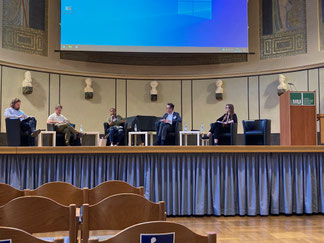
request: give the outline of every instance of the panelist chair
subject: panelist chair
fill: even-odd
[[[65,146],[65,137],[64,133],[56,132],[56,146]],[[70,145],[73,146],[80,146],[81,144],[80,138],[75,138],[74,134],[71,133],[70,141]],[[55,131],[55,125],[53,124],[47,124],[47,131]],[[71,124],[71,126],[75,128],[75,124]]]
[[[222,133],[220,136],[218,143],[220,145],[236,145],[237,143],[237,123],[231,123],[230,125],[229,123],[230,129],[231,130],[227,133]],[[210,144],[213,145],[214,145],[214,135],[212,135],[210,139]],[[210,125],[211,127],[215,125],[215,123],[211,123]]]
[[[179,133],[182,129],[182,122],[176,122],[175,125],[175,131],[173,132],[168,132],[167,135],[165,143],[165,145],[179,145]]]
[[[271,131],[271,120],[267,119],[262,119],[260,120],[248,120],[250,121],[244,120],[242,121],[243,125],[244,133],[244,144],[247,145],[270,145]]]
[[[14,119],[6,118],[5,120],[6,126],[7,140],[8,146],[28,146],[28,139],[32,139],[33,141],[36,139],[32,138],[29,138],[28,134],[24,133],[21,129],[21,123],[20,119]]]
[[[186,227],[180,224],[172,222],[154,221],[156,222],[147,222],[138,224],[131,226],[108,239],[101,241],[94,237],[89,240],[89,243],[139,243],[142,234],[148,235],[151,239],[155,237],[157,241],[149,241],[154,242],[181,243],[216,243],[216,233],[208,233],[207,237],[195,233]],[[173,234],[174,241],[166,241],[165,239],[160,241],[161,240],[157,238],[167,234]]]
[[[124,136],[120,145],[123,145],[127,144],[127,136],[128,132],[127,130],[127,126],[126,122],[121,126],[123,126],[124,134]],[[108,131],[109,127],[110,127],[108,123],[109,122],[105,122],[103,123],[104,129],[104,135],[107,136],[109,132]],[[114,143],[118,142],[117,141],[117,137],[118,135],[116,132],[114,135]],[[109,146],[111,142],[109,141],[109,137],[107,137],[107,141],[106,145]]]

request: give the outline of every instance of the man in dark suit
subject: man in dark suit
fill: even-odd
[[[172,103],[168,103],[166,109],[167,112],[164,115],[161,120],[156,123],[157,139],[155,145],[164,145],[167,135],[168,132],[172,132],[175,131],[175,127],[177,122],[181,122],[182,120],[179,114],[180,113],[174,112],[174,106]]]

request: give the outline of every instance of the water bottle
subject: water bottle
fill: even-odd
[[[137,124],[135,124],[134,127],[134,131],[137,132]]]
[[[187,131],[187,124],[188,123],[184,122],[184,131]]]
[[[204,131],[204,126],[202,122],[201,125],[200,130],[202,134]]]
[[[83,127],[81,123],[80,127],[80,131],[82,134],[83,130]]]

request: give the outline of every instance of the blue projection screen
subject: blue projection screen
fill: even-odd
[[[90,0],[61,0],[61,50],[82,51],[109,51],[136,52],[154,52],[223,53],[248,52],[248,29],[247,0]]]

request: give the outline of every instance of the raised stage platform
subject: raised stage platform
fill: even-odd
[[[71,183],[78,187],[93,187],[107,180],[123,180],[135,186],[144,186],[145,196],[152,201],[165,201],[167,215],[251,215],[324,213],[324,146],[204,146],[164,147],[158,147],[0,147],[0,181],[21,189],[34,188],[51,181],[63,181]]]

